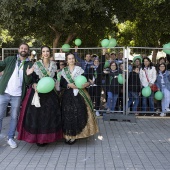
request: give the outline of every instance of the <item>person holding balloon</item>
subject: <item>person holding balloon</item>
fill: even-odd
[[[93,112],[93,105],[89,95],[85,89],[83,88],[90,86],[91,83],[86,81],[88,80],[83,76],[84,70],[80,67],[75,65],[76,61],[75,60],[75,56],[69,52],[66,56],[67,66],[68,64],[68,66],[62,69],[60,84],[60,87],[64,89],[63,96],[62,94],[61,100],[62,122],[62,127],[65,140],[65,143],[70,145],[75,143],[76,139],[88,137],[98,132],[98,128],[94,113]]]
[[[116,63],[117,62],[112,61],[110,64],[110,71],[104,71],[104,72],[106,76],[106,83],[107,97],[108,95],[107,102],[107,112],[109,113],[111,111],[115,111],[115,108],[119,93],[121,89],[121,85],[118,80],[118,77],[120,73],[118,69],[118,67]]]
[[[146,58],[143,58],[142,64],[139,75],[142,87],[143,87],[142,92],[143,97],[142,98],[142,111],[147,111],[147,98],[149,101],[149,111],[154,111],[154,92],[150,90],[146,90],[149,89],[150,89],[151,86],[155,83],[157,74],[156,70],[151,61],[148,57],[144,57]]]
[[[105,56],[107,49],[105,48],[103,48],[102,51],[101,61],[98,60],[100,59],[96,57],[94,61],[94,65],[88,70],[87,78],[91,83],[92,84],[88,89],[88,91],[90,95],[93,102],[95,102],[95,104],[96,116],[100,116],[99,111],[98,111],[100,107],[101,89],[102,85],[103,71],[104,66],[105,62]]]
[[[41,49],[42,60],[35,62],[33,66],[34,69],[32,75],[33,79],[33,83],[32,87],[25,98],[22,104],[22,108],[20,114],[17,130],[18,130],[18,140],[23,140],[30,143],[37,143],[37,146],[44,146],[48,143],[54,142],[62,138],[63,138],[62,130],[60,105],[58,97],[54,88],[54,82],[53,78],[56,77],[57,66],[55,62],[50,60],[51,49],[47,46],[42,46]]]
[[[155,66],[156,69],[159,74],[159,66],[161,63],[165,63],[166,65],[166,69],[167,67],[166,58],[164,57],[160,57],[158,60],[157,64]]]
[[[91,59],[91,54],[87,53],[86,55],[85,53],[85,60],[79,57],[78,54],[78,46],[75,47],[75,51],[74,55],[76,59],[80,64],[80,67],[84,70],[84,74],[85,76],[88,72],[89,68],[93,65],[93,61]]]
[[[157,62],[157,64],[155,64],[155,67],[158,74],[159,72],[159,66],[161,63],[165,63],[166,64],[166,68],[167,70],[167,65],[166,58],[164,57],[160,57]],[[157,107],[156,112],[160,112],[161,110],[161,100],[156,100],[155,99],[156,109]]]
[[[165,63],[161,63],[160,65],[159,63],[159,70],[156,81],[156,86],[157,84],[158,90],[160,90],[162,92],[163,96],[161,103],[162,107],[162,114],[161,112],[160,116],[166,116],[166,113],[164,112],[169,112],[170,110],[169,106],[170,104],[170,71],[167,71],[166,69],[166,65]]]

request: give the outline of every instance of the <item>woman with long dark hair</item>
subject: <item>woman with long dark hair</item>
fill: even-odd
[[[38,93],[39,97],[39,104],[33,105],[32,101],[33,101],[34,96],[37,91],[37,84],[40,79],[44,77],[49,77],[53,78],[57,76],[56,75],[57,67],[55,62],[50,60],[50,56],[51,52],[50,48],[47,46],[43,46],[41,49],[42,59],[34,63],[33,68],[34,66],[33,79],[33,83],[32,87],[22,103],[22,107],[19,119],[18,128],[18,140],[23,140],[30,143],[37,143],[38,146],[44,146],[48,143],[54,142],[63,137],[62,135],[61,124],[61,115],[60,106],[58,98],[58,96],[54,89],[50,92],[46,93]]]
[[[142,67],[141,67],[139,75],[142,87],[145,87],[150,86],[150,87],[155,83],[157,74],[156,71],[156,70],[151,61],[148,57],[144,57],[146,58],[143,58]],[[154,111],[154,92],[151,92],[151,95],[148,97],[143,96],[142,99],[142,111],[147,111],[147,98],[149,101],[149,111]]]

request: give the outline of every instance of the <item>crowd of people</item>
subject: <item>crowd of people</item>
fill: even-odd
[[[123,51],[107,53],[107,49],[103,49],[102,56],[100,57],[98,56],[94,58],[93,55],[87,54],[85,56],[85,60],[84,60],[78,56],[78,49],[76,46],[75,51],[75,56],[77,61],[81,63],[80,67],[81,66],[85,71],[87,79],[93,84],[87,90],[91,97],[95,107],[97,116],[101,114],[99,114],[101,99],[101,90],[105,91],[106,99],[106,103],[105,108],[107,113],[123,110],[123,107],[128,106],[128,110],[132,111],[135,115],[139,115],[139,111],[144,112],[154,112],[155,109],[161,113],[160,116],[166,116],[166,112],[170,111],[169,106],[170,102],[165,98],[168,98],[169,93],[167,91],[165,95],[165,87],[168,91],[167,83],[170,82],[170,66],[169,55],[165,58],[163,57],[159,58],[157,64],[153,64],[150,59],[150,58],[145,55],[143,55],[136,57],[131,61],[123,57]],[[158,90],[161,90],[164,95],[163,99],[160,101],[155,101],[154,96],[155,92],[152,90],[150,95],[146,97],[147,96],[142,95],[142,89],[147,86],[151,87],[154,85],[158,86]],[[122,74],[124,78],[129,81],[125,81],[125,87],[128,88],[128,94],[123,92],[123,86],[118,80],[119,74]],[[123,95],[128,95],[128,102],[125,101],[125,105],[123,106]],[[166,64],[162,71],[163,66],[160,64]],[[128,78],[127,76],[126,69],[128,72]],[[93,81],[91,80],[93,76]]]
[[[104,91],[106,102],[105,109],[107,113],[113,113],[117,111],[122,111],[122,108],[127,106],[136,116],[139,111],[148,111],[155,112],[154,91],[147,97],[142,95],[142,88],[154,85],[164,94],[162,101],[156,101],[156,105],[160,110],[161,116],[165,116],[166,112],[170,111],[169,107],[170,101],[170,77],[169,64],[167,64],[168,58],[161,57],[155,66],[147,56],[135,58],[133,61],[129,61],[123,57],[123,51],[107,53],[107,49],[103,48],[100,54],[85,54],[84,58],[78,54],[78,47],[75,47],[74,53],[66,53],[66,60],[57,62],[52,58],[50,46],[41,46],[41,57],[37,60],[29,58],[29,46],[25,43],[21,43],[19,47],[17,56],[7,57],[2,61],[0,61],[0,70],[1,74],[0,85],[0,132],[2,129],[2,121],[8,105],[10,104],[11,108],[10,115],[11,117],[7,143],[13,148],[17,148],[17,144],[14,139],[16,127],[18,132],[17,139],[36,144],[41,147],[61,139],[65,138],[65,143],[70,145],[75,143],[80,138],[85,138],[95,134],[99,131],[96,120],[96,116],[100,116],[101,102],[101,97],[102,91]],[[55,88],[51,91],[47,93],[39,93],[37,90],[37,84],[43,77],[52,77],[55,81]],[[82,75],[87,78],[87,82],[83,85],[81,89],[76,87],[74,82],[76,77]],[[118,81],[119,74],[125,79],[124,83],[129,83],[124,87],[128,88],[128,94],[124,93],[123,84]],[[123,103],[123,95],[128,95],[128,101],[124,103],[126,106],[120,107]],[[128,70],[127,75],[125,70]]]

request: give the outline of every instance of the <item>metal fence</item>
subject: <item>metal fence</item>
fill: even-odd
[[[132,66],[134,65],[134,60],[135,56],[148,57],[152,60],[153,51],[157,51],[157,60],[161,57],[166,57],[166,54],[162,52],[161,48],[136,47],[116,47],[114,48],[109,48],[105,56],[105,61],[103,64],[101,61],[102,52],[102,48],[78,48],[78,56],[84,61],[86,54],[90,54],[95,57],[91,58],[94,60],[98,58],[100,63],[104,66],[103,70],[100,70],[101,83],[96,84],[97,88],[94,86],[87,89],[91,96],[92,100],[94,104],[94,108],[98,108],[94,111],[98,111],[101,114],[105,115],[105,116],[117,113],[124,115],[133,115],[137,113],[143,115],[155,115],[155,114],[159,115],[161,112],[161,101],[155,100],[153,92],[151,100],[154,104],[154,110],[150,110],[150,105],[149,107],[150,102],[149,97],[145,98],[142,95],[142,85],[140,93],[138,97],[139,103],[137,107],[137,111],[133,111],[133,106],[134,102],[133,100],[132,105],[128,106],[129,98],[129,84],[128,82],[129,74],[132,70]],[[117,65],[118,65],[118,69],[122,75],[124,82],[123,84],[118,84],[117,86],[113,86],[114,89],[117,89],[118,93],[118,97],[116,101],[115,108],[109,110],[108,105],[108,101],[113,102],[114,98],[109,99],[108,89],[106,81],[107,74],[106,73],[110,67],[110,62],[115,60]],[[2,48],[2,59],[8,56],[12,56],[17,54],[18,50],[17,48]],[[40,48],[31,48],[30,51],[36,51],[36,57],[40,59]],[[144,99],[147,102],[146,110],[144,111],[142,104]],[[71,47],[70,52],[74,53],[76,49]],[[52,49],[57,51],[55,52],[60,52],[60,48]],[[81,65],[81,62],[77,62],[77,65]],[[156,68],[158,63],[154,63]],[[97,102],[98,98],[100,98],[100,102]],[[133,86],[136,86],[135,81]],[[119,78],[115,76],[114,78]]]

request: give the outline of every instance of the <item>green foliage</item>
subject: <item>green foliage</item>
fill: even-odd
[[[94,1],[86,0],[43,0],[1,0],[0,3],[0,22],[3,30],[8,30],[11,37],[15,41],[27,38],[28,36],[34,46],[45,43],[52,46],[53,41],[58,35],[59,39],[58,47],[61,47],[66,41],[69,35],[74,35],[75,39],[79,37],[82,41],[82,47],[100,46],[100,41],[105,38],[116,38],[119,46],[144,46],[157,47],[169,42],[170,14],[169,16],[170,0],[116,0],[112,1],[106,0],[92,0]],[[74,46],[74,44],[70,38],[69,45]],[[10,39],[6,39],[6,42],[13,41]]]
[[[56,1],[52,0],[27,0],[23,1],[19,0],[2,0],[0,3],[0,20],[4,29],[8,29],[12,35],[17,37],[32,36],[37,39],[41,38],[44,42],[48,44],[52,44],[52,39],[58,34],[62,34],[59,46],[63,44],[68,35],[71,34],[76,33],[77,36],[83,40],[83,46],[87,46],[91,45],[95,46],[99,44],[98,43],[99,38],[103,38],[107,29],[114,29],[113,25],[110,19],[113,13],[113,9],[112,9],[107,1],[99,0],[92,0],[94,1],[84,0],[77,1],[75,0],[60,0]]]
[[[133,0],[129,0],[129,2],[130,6],[129,6],[127,1],[126,0],[127,6],[126,11],[131,14],[126,16],[125,16],[123,12],[123,16],[121,13],[117,13],[118,17],[122,18],[122,16],[124,17],[124,21],[130,20],[134,26],[132,27],[133,31],[127,24],[126,27],[121,33],[119,31],[119,35],[121,44],[126,44],[127,46],[128,42],[127,41],[131,42],[132,39],[134,43],[134,46],[139,46],[162,47],[162,44],[169,42],[169,37],[170,33],[169,30],[170,24],[169,22],[170,18],[169,11],[170,5],[170,1],[166,0],[154,0],[150,1],[146,0],[137,0],[139,1]],[[131,34],[131,39],[130,37]]]

